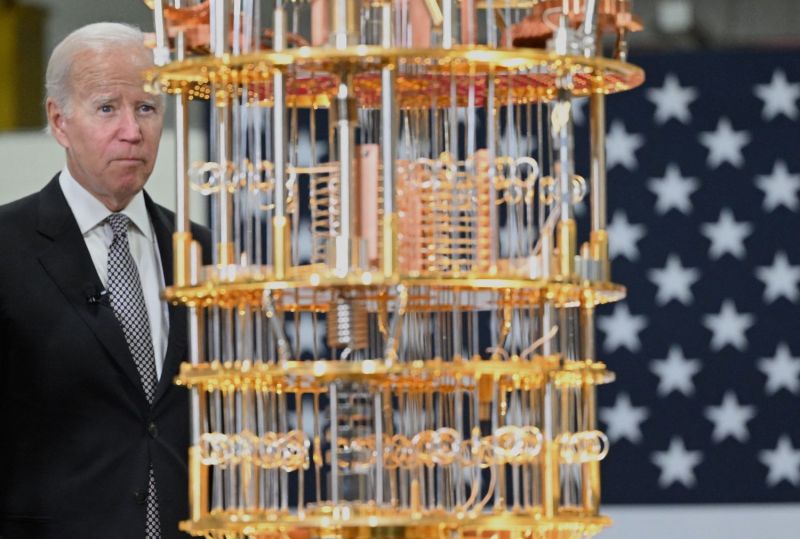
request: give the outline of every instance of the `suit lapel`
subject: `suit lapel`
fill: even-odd
[[[52,240],[51,246],[39,255],[39,259],[46,272],[56,284],[115,362],[141,394],[142,399],[146,400],[140,379],[128,347],[121,327],[110,306],[101,302],[90,303],[89,298],[98,293],[103,288],[82,235],[61,190],[56,176],[40,193],[38,231]]]
[[[168,309],[169,323],[168,342],[163,364],[162,373],[157,386],[154,401],[154,406],[173,384],[186,349],[187,329],[185,307],[169,304]],[[174,225],[165,213],[145,194],[145,200],[151,219],[158,246],[166,286],[171,286],[173,282],[172,234]]]

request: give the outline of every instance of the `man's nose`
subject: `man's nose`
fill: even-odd
[[[142,132],[139,120],[134,110],[127,108],[123,108],[120,118],[119,131],[119,139],[131,142],[139,142],[142,138]]]

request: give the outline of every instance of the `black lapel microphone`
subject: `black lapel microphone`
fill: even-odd
[[[87,304],[94,305],[99,305],[110,306],[110,296],[108,290],[103,288],[99,290],[93,285],[87,285],[84,289]]]

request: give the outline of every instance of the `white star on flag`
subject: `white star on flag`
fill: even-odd
[[[767,485],[771,487],[776,485],[784,480],[795,486],[800,486],[800,449],[795,449],[789,436],[784,434],[779,438],[775,449],[771,450],[763,450],[759,452],[759,461],[769,468],[766,480]]]
[[[647,98],[657,106],[654,115],[657,124],[665,124],[669,119],[674,118],[680,122],[686,124],[690,123],[691,117],[689,106],[698,96],[697,90],[690,87],[682,87],[677,76],[672,73],[668,73],[665,77],[663,86],[659,88],[651,88],[646,91]]]
[[[724,208],[720,213],[719,220],[715,223],[705,223],[701,225],[701,233],[710,240],[711,244],[709,250],[710,259],[715,260],[721,258],[724,254],[729,253],[737,259],[741,259],[745,256],[746,252],[744,241],[753,231],[753,226],[747,222],[737,222],[734,217],[732,210],[728,208]]]
[[[666,214],[670,209],[675,209],[687,215],[691,212],[692,208],[690,197],[699,187],[699,181],[695,178],[683,176],[677,164],[673,163],[669,163],[666,168],[664,178],[652,178],[647,183],[648,189],[655,194],[657,198],[655,208],[658,213],[662,215]]]
[[[755,406],[749,405],[743,405],[739,403],[734,391],[727,391],[723,397],[722,403],[718,406],[710,406],[705,409],[705,417],[715,425],[712,434],[712,440],[718,443],[730,436],[740,442],[746,442],[749,438],[749,432],[746,425],[756,414],[756,410]]]
[[[758,369],[767,376],[765,391],[767,395],[773,395],[782,389],[794,394],[800,393],[800,357],[792,357],[789,347],[784,341],[777,345],[776,349],[775,356],[771,358],[761,358],[758,362]]]
[[[572,101],[573,106],[572,107],[573,122],[577,125],[582,126],[585,121],[585,110],[586,106],[590,99],[584,97],[582,98],[574,98]]]
[[[701,362],[697,359],[686,359],[680,346],[672,344],[666,359],[655,359],[650,364],[650,370],[660,379],[657,391],[660,396],[666,396],[675,391],[679,392],[688,397],[692,395],[695,389],[692,377],[701,370]]]
[[[651,457],[651,461],[660,468],[659,484],[662,488],[666,488],[674,483],[679,482],[686,488],[690,488],[694,486],[696,482],[694,473],[694,469],[703,459],[701,451],[688,451],[682,439],[678,437],[672,437],[668,450],[654,452]]]
[[[621,347],[625,347],[631,352],[637,352],[641,347],[641,342],[638,334],[647,326],[647,317],[643,315],[632,315],[626,303],[616,304],[612,315],[599,317],[597,323],[598,328],[605,334],[603,349],[610,354]]]
[[[670,253],[667,258],[664,269],[655,268],[648,271],[648,279],[658,287],[656,298],[657,305],[664,305],[674,300],[689,306],[693,301],[692,287],[700,277],[700,270],[693,268],[684,268],[677,253]]]
[[[699,135],[700,141],[709,151],[707,162],[709,168],[717,168],[726,161],[735,167],[740,168],[744,163],[744,158],[742,154],[743,147],[749,143],[752,137],[745,131],[734,131],[731,123],[728,118],[723,117],[719,121],[716,129],[712,132],[704,132]]]
[[[626,213],[621,210],[616,210],[611,221],[607,226],[607,230],[609,239],[609,254],[612,259],[620,256],[624,256],[631,261],[635,261],[639,259],[639,253],[637,244],[646,234],[646,227],[642,224],[633,224],[628,221]]]
[[[798,207],[798,200],[797,191],[800,190],[800,174],[790,174],[785,161],[777,159],[773,166],[771,174],[757,176],[755,182],[758,188],[765,193],[763,205],[765,211],[769,212],[775,209],[781,205],[792,211],[796,211]]]
[[[619,393],[616,398],[615,403],[612,407],[604,407],[599,409],[598,416],[607,426],[606,433],[609,439],[612,443],[624,438],[635,444],[640,442],[642,438],[641,423],[649,417],[649,412],[646,407],[636,407],[632,405],[630,398],[627,393]]]
[[[796,102],[800,94],[800,83],[789,83],[783,70],[777,69],[773,73],[770,83],[766,84],[759,84],[755,86],[754,91],[755,95],[764,102],[764,106],[762,110],[762,118],[766,121],[771,120],[781,114],[792,120],[798,119],[798,108]]]
[[[632,171],[638,169],[638,164],[635,152],[645,143],[644,136],[639,134],[629,133],[621,121],[616,120],[611,123],[610,129],[606,137],[606,159],[607,169],[610,170],[617,165],[621,165],[627,169]]]
[[[767,266],[757,267],[755,271],[757,278],[763,282],[765,286],[764,295],[764,303],[771,303],[782,297],[795,304],[800,296],[798,288],[800,281],[800,266],[794,266],[789,263],[788,257],[785,251],[779,251],[775,253],[773,262],[771,266]]]
[[[703,316],[703,324],[708,330],[712,332],[712,337],[710,345],[713,351],[719,351],[728,344],[740,351],[744,351],[747,347],[748,342],[745,333],[755,322],[755,318],[752,314],[744,313],[738,313],[734,302],[727,298],[722,304],[721,309],[719,314],[711,314]]]

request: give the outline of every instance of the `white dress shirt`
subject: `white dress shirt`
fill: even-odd
[[[166,302],[161,299],[161,293],[165,287],[160,256],[156,239],[150,219],[146,209],[144,197],[140,191],[132,200],[125,209],[121,212],[130,218],[128,237],[130,249],[140,277],[149,320],[155,358],[157,376],[160,380],[168,339],[168,308]],[[76,220],[104,288],[108,287],[108,253],[113,237],[111,226],[103,222],[112,212],[75,180],[65,165],[60,175],[59,183],[68,204]]]

